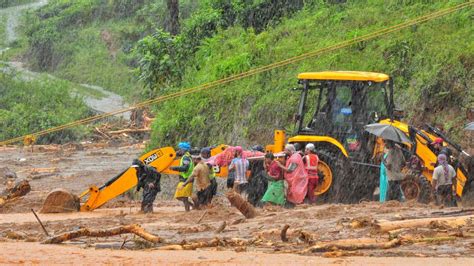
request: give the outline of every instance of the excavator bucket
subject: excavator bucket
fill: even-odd
[[[72,212],[79,211],[80,203],[79,198],[75,195],[63,189],[55,189],[48,194],[46,198],[40,211],[42,213],[53,213]]]

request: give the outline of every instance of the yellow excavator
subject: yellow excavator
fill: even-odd
[[[415,155],[421,162],[423,167],[419,175],[402,184],[406,194],[425,202],[429,200],[431,190],[430,184],[436,159],[435,151],[430,146],[435,138],[441,138],[461,154],[469,155],[435,128],[429,126],[425,129],[419,129],[400,121],[401,113],[395,109],[393,97],[393,81],[388,75],[380,73],[347,71],[318,72],[302,73],[298,75],[298,87],[293,90],[300,92],[300,99],[295,120],[295,133],[287,140],[285,130],[275,130],[273,145],[266,145],[266,151],[277,153],[283,150],[285,143],[299,144],[300,148],[309,143],[315,144],[320,159],[319,168],[320,183],[314,192],[323,201],[351,203],[365,199],[370,200],[379,180],[379,165],[384,146],[382,140],[364,131],[364,125],[376,123],[390,124],[401,130],[412,140],[412,144],[405,144],[407,155]],[[84,202],[81,206],[81,211],[92,211],[137,185],[136,169],[129,168],[100,187],[92,186],[79,196]],[[180,164],[173,147],[165,147],[148,152],[139,158],[144,162],[154,167],[162,174],[178,174],[169,168]],[[456,163],[457,181],[456,193],[460,198],[472,193],[474,184],[461,164]],[[222,144],[211,150],[211,157],[225,151],[227,146]],[[227,177],[227,171],[225,166],[215,170],[217,177]]]
[[[315,192],[321,199],[333,202],[353,203],[364,199],[371,200],[379,179],[379,166],[384,144],[381,139],[367,133],[364,129],[364,125],[376,123],[390,124],[404,132],[411,139],[413,144],[404,145],[406,156],[415,155],[422,164],[422,170],[416,178],[409,180],[402,184],[407,195],[418,198],[423,202],[428,202],[431,190],[430,184],[437,156],[430,144],[437,138],[441,138],[461,155],[470,156],[457,145],[451,141],[436,128],[428,125],[426,129],[419,129],[400,121],[402,112],[395,110],[394,100],[393,81],[387,74],[368,72],[342,71],[316,72],[298,74],[298,87],[293,90],[300,91],[300,99],[295,120],[295,134],[288,139],[288,143],[299,143],[299,147],[303,147],[308,143],[314,143],[320,159],[319,171],[320,183]],[[466,169],[453,158],[456,162],[457,182],[456,192],[459,197],[471,190],[473,177],[469,178]],[[276,144],[267,146],[267,150],[276,151],[281,150],[281,146]],[[280,137],[279,144],[285,139],[284,132],[277,132],[276,136]]]

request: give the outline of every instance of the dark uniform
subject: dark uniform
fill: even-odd
[[[136,167],[137,173],[138,183],[136,188],[138,192],[143,187],[143,198],[141,206],[141,210],[146,213],[153,212],[153,203],[156,197],[157,193],[161,191],[160,183],[161,175],[156,169],[150,166],[146,165],[142,163],[136,163],[134,160],[134,165],[137,165],[139,167]]]

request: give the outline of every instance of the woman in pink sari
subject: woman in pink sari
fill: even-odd
[[[284,176],[288,184],[287,201],[288,201],[294,204],[299,204],[303,202],[307,193],[307,186],[308,182],[307,175],[302,158],[300,154],[296,152],[294,145],[289,144],[285,146],[284,152],[289,156],[286,162],[286,166],[280,165],[280,166],[285,172]]]

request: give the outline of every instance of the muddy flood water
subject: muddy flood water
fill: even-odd
[[[105,144],[84,144],[84,145],[38,146],[32,148],[0,147],[0,167],[7,167],[16,173],[19,179],[28,179],[32,188],[31,192],[0,207],[0,264],[26,263],[31,264],[71,263],[78,264],[114,263],[161,263],[194,265],[201,264],[308,264],[405,265],[426,264],[445,265],[452,262],[458,265],[474,265],[474,228],[472,221],[474,209],[444,208],[412,202],[389,202],[382,204],[375,202],[365,202],[353,205],[332,204],[300,205],[290,209],[273,206],[257,208],[258,216],[248,220],[235,208],[230,205],[221,189],[211,205],[207,210],[196,210],[186,213],[181,205],[171,198],[178,178],[171,176],[162,176],[162,190],[155,202],[153,215],[139,213],[140,200],[133,197],[120,196],[95,211],[52,214],[38,214],[50,236],[84,228],[92,230],[106,229],[137,223],[148,232],[163,239],[162,243],[152,244],[133,234],[126,234],[108,237],[82,237],[59,244],[41,244],[48,238],[30,210],[39,210],[47,193],[55,188],[63,188],[77,195],[93,184],[101,185],[130,165],[131,161],[143,151],[143,145],[112,146]],[[5,180],[1,179],[0,192],[4,189]],[[400,222],[416,221],[412,226]],[[432,219],[427,223],[418,223],[427,218]],[[285,226],[289,226],[284,236],[282,230]],[[385,225],[396,226],[385,230]]]

